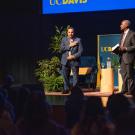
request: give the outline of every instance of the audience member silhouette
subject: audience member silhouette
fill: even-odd
[[[114,94],[110,96],[107,103],[107,109],[109,113],[110,117],[112,120],[112,121],[117,123],[119,120],[120,118],[120,120],[125,117],[129,115],[130,108],[130,104],[127,98],[128,97],[123,96],[125,95],[119,94]]]
[[[42,94],[35,92],[37,93],[32,93],[30,97],[28,99],[25,106],[23,119],[19,122],[17,124],[18,130],[19,128],[19,133],[22,135],[65,135],[67,134],[65,129],[61,126],[57,124],[49,117],[48,106],[47,102],[44,99]]]
[[[80,120],[80,113],[82,109],[83,102],[84,96],[82,91],[78,86],[74,86],[76,87],[73,87],[71,93],[68,98],[65,104],[66,118],[66,124],[69,129],[73,127],[76,123],[77,122]]]
[[[89,97],[86,101],[84,105],[84,107],[82,113],[80,122],[77,123],[72,130],[72,135],[102,135],[104,133],[105,127],[105,126],[104,109],[102,105],[101,99],[98,97]]]
[[[115,94],[110,96],[107,104],[107,109],[109,113],[110,117],[114,124],[116,129],[115,134],[116,135],[134,135],[135,133],[135,117],[131,107],[130,108],[130,103],[127,97],[126,97],[122,94]]]
[[[30,90],[29,89],[24,87],[20,87],[19,89],[18,87],[17,98],[17,102],[15,106],[16,116],[16,121],[17,121],[22,118],[23,114],[24,106],[26,102],[30,95]]]
[[[17,101],[17,90],[14,86],[13,88],[14,81],[15,81],[13,76],[9,74],[5,76],[3,80],[3,86],[2,84],[3,93],[5,96],[5,98],[6,96],[8,100],[14,107],[16,105]]]
[[[15,127],[13,119],[11,115],[13,113],[11,113],[12,111],[10,107],[10,105],[6,99],[3,95],[4,94],[0,93],[0,135],[18,135],[17,130],[17,128]]]

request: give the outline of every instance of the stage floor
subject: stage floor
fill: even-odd
[[[97,92],[83,92],[84,96],[94,96],[107,97],[111,95],[113,93],[107,92],[99,92],[95,91]],[[46,96],[69,96],[70,94],[71,93],[67,94],[63,94],[60,92],[45,92]]]
[[[46,98],[47,96],[47,101],[52,105],[64,105],[65,103],[65,102],[70,94],[71,93],[67,94],[63,94],[60,92],[45,92]],[[101,97],[104,103],[102,104],[106,104],[107,100],[110,95],[112,95],[112,94],[111,92],[100,92],[100,90],[98,89],[82,89],[83,93],[86,98],[92,96],[96,96]],[[118,93],[117,89],[114,89],[114,93],[112,93],[114,94]],[[128,98],[132,98],[132,96],[130,95],[124,95]]]

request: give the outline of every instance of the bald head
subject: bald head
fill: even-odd
[[[126,30],[130,27],[131,23],[129,20],[123,20],[121,23],[120,27],[121,31],[125,31]]]

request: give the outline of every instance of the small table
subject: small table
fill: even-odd
[[[100,91],[102,92],[106,92],[113,93],[114,89],[114,76],[113,69],[111,68],[107,68],[105,69],[101,69],[101,84]]]
[[[101,69],[101,82],[100,91],[101,93],[105,93],[112,94],[114,90],[114,76],[113,69],[111,68],[104,68],[106,69]],[[104,107],[106,107],[108,99],[108,97],[101,97],[102,102]]]

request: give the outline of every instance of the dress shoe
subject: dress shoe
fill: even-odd
[[[132,95],[131,92],[126,92],[125,95]]]
[[[62,91],[62,94],[68,94],[69,92],[69,90],[66,90]]]

